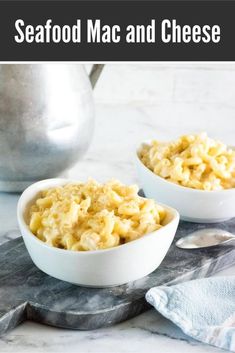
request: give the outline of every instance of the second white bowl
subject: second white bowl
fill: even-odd
[[[224,221],[229,219],[235,217],[235,188],[216,191],[210,191],[198,190],[178,185],[168,181],[161,177],[155,174],[144,165],[137,155],[142,145],[137,150],[135,154],[135,162],[140,183],[145,193],[146,197],[155,199],[157,202],[161,202],[169,205],[175,208],[179,211],[181,219],[188,221],[199,223],[214,223]]]
[[[27,249],[35,265],[44,272],[54,277],[65,281],[84,286],[103,287],[119,285],[136,280],[147,275],[153,271],[159,266],[166,254],[173,240],[179,221],[179,216],[177,211],[165,205],[167,212],[165,224],[162,228],[139,239],[113,248],[102,250],[81,252],[65,250],[52,247],[43,242],[33,235],[27,224],[27,214],[30,206],[38,196],[39,192],[45,189],[75,181],[74,180],[58,179],[50,179],[33,184],[24,191],[20,198],[18,203],[17,214],[19,226]]]

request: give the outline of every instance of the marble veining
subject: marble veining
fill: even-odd
[[[58,327],[87,330],[108,326],[124,321],[146,311],[149,307],[144,298],[146,291],[150,288],[157,285],[177,283],[181,281],[210,275],[235,263],[235,248],[229,245],[210,249],[198,250],[185,250],[179,249],[172,245],[166,257],[158,269],[149,275],[137,281],[121,286],[100,289],[80,287],[53,278],[40,271],[32,262],[28,254],[21,237],[16,237],[16,231],[5,233],[8,240],[0,246],[0,335],[17,326],[21,322],[27,319]],[[176,240],[192,231],[208,227],[204,224],[196,224],[185,222],[181,222],[176,235]],[[219,227],[235,233],[235,218],[219,225]]]

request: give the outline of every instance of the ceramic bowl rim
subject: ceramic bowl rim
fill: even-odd
[[[53,178],[51,179],[45,179],[32,184],[24,190],[20,197],[18,201],[17,208],[17,218],[21,231],[21,227],[23,229],[22,234],[23,238],[28,237],[37,244],[57,253],[67,254],[71,254],[74,256],[83,256],[98,255],[103,253],[120,251],[124,247],[132,247],[132,244],[136,244],[138,242],[143,242],[152,237],[155,236],[155,233],[167,228],[172,224],[175,220],[179,222],[179,214],[177,210],[167,205],[161,203],[157,203],[166,208],[167,212],[172,216],[172,219],[165,225],[161,228],[153,232],[147,234],[138,239],[132,241],[124,244],[119,245],[115,247],[104,249],[88,251],[68,250],[55,247],[49,245],[37,238],[30,230],[23,216],[25,209],[22,208],[22,203],[26,194],[34,189],[41,184],[47,184],[47,188],[51,186],[48,183],[52,186],[56,186],[57,181],[59,186],[68,183],[79,182],[79,180],[62,178]],[[35,196],[39,191],[35,190]],[[33,194],[32,197],[33,200]]]

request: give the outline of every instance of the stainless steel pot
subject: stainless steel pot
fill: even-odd
[[[0,65],[0,191],[20,191],[33,182],[42,179],[58,176],[75,163],[85,152],[90,142],[94,125],[94,108],[92,90],[104,65],[94,65],[89,78],[82,65],[74,64],[14,64]]]

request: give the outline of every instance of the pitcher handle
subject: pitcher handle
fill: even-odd
[[[104,67],[104,64],[94,64],[91,69],[89,76],[90,82],[93,89],[94,89],[97,82],[99,78]]]

